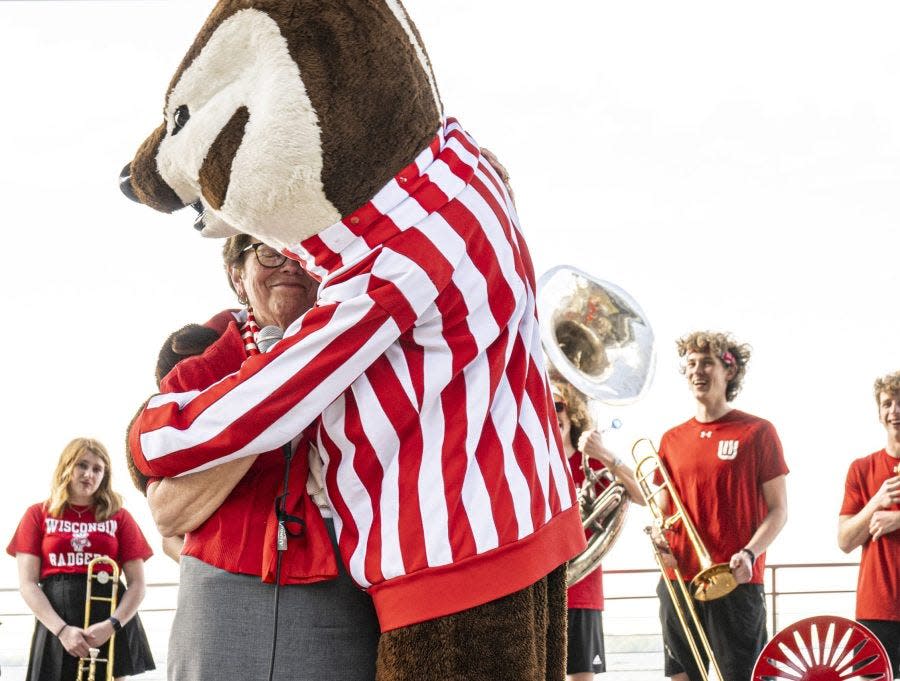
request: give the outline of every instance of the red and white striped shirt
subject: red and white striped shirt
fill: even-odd
[[[230,460],[275,449],[314,423],[343,559],[353,578],[373,596],[383,631],[464,610],[511,593],[532,584],[584,548],[584,537],[569,468],[561,445],[541,353],[532,264],[508,193],[472,138],[451,118],[430,145],[364,206],[288,252],[322,282],[316,305],[295,323],[268,353],[248,358],[239,371],[204,390],[153,396],[128,436],[135,462],[146,474],[168,476],[201,470]]]

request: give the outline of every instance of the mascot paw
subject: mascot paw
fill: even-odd
[[[125,442],[125,457],[129,473],[136,489],[146,496],[149,478],[139,471],[133,460],[133,456],[130,448],[128,435],[134,422],[141,413],[146,405],[145,402],[137,411],[126,429]]]
[[[158,385],[167,374],[184,358],[201,354],[220,337],[220,332],[206,326],[195,324],[188,324],[170,335],[163,344],[159,353],[156,369],[156,379]]]

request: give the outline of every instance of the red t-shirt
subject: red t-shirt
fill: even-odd
[[[105,521],[96,521],[91,507],[80,514],[66,506],[61,517],[52,517],[47,514],[46,503],[33,504],[25,513],[7,549],[7,553],[14,556],[18,553],[32,554],[41,558],[40,580],[54,574],[72,574],[87,573],[87,562],[98,556],[108,556],[117,562],[120,568],[128,561],[138,559],[147,560],[153,553],[139,527],[127,510],[122,508]],[[105,566],[98,566],[97,571],[109,571]]]
[[[583,579],[569,588],[567,592],[568,608],[579,608],[599,610],[603,610],[604,604],[602,573],[602,566],[598,566],[596,570],[592,571]],[[582,453],[577,452],[568,459],[576,488],[580,488],[585,479],[582,463]],[[589,458],[590,469],[597,471],[606,469],[602,462]],[[597,485],[601,491],[609,486],[609,481],[601,480]],[[592,533],[586,530],[586,538],[589,538]]]
[[[704,424],[692,419],[666,432],[660,443],[660,456],[669,473],[676,491],[714,563],[728,562],[733,554],[745,546],[768,513],[762,490],[762,484],[788,472],[781,444],[774,427],[767,421],[736,409],[716,421]],[[699,572],[700,566],[695,550],[679,521],[667,535],[683,577],[689,581]],[[765,564],[765,552],[757,557],[750,582],[762,584]],[[656,484],[662,481],[657,471]],[[666,571],[669,577],[675,578],[671,571]]]
[[[863,544],[858,579],[856,611],[857,619],[900,621],[900,530],[884,535],[874,542],[870,538]],[[846,477],[844,497],[840,512],[841,516],[852,516],[859,512],[874,495],[885,480],[896,475],[893,470],[899,461],[883,450],[855,460],[851,463]],[[887,510],[900,511],[900,505],[894,504]]]

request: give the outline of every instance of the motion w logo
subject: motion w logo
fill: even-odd
[[[722,440],[718,442],[718,448],[717,457],[723,460],[732,460],[736,458],[738,451],[739,440]]]

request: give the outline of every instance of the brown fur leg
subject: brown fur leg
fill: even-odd
[[[447,681],[562,681],[565,676],[566,625],[565,566],[561,566],[531,586],[508,596],[460,613],[384,633],[380,639],[375,681],[420,681],[424,678],[435,678]]]

